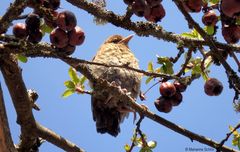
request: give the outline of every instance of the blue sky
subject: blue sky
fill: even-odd
[[[107,135],[97,134],[94,121],[92,120],[90,100],[90,95],[80,95],[74,94],[66,99],[60,98],[65,89],[63,82],[69,79],[68,74],[68,68],[70,67],[59,60],[53,59],[33,58],[35,59],[29,59],[28,63],[24,64],[20,63],[27,88],[34,89],[38,92],[39,96],[37,103],[41,108],[40,112],[34,111],[35,118],[40,123],[66,138],[72,141],[84,149],[89,152],[99,151],[108,152],[120,152],[124,151],[123,147],[126,143],[130,144],[130,140],[135,126],[133,123],[133,114],[121,124],[121,132],[117,138]],[[211,138],[216,141],[221,141],[229,131],[228,126],[230,125],[234,126],[238,123],[239,115],[234,110],[232,106],[232,99],[235,93],[228,88],[227,78],[222,67],[212,65],[210,76],[215,77],[222,81],[224,89],[221,95],[217,97],[210,97],[205,95],[203,90],[204,80],[201,78],[193,82],[183,94],[183,102],[180,106],[176,107],[168,114],[160,113],[156,110],[153,104],[154,100],[159,97],[158,86],[154,87],[147,95],[147,101],[143,101],[138,100],[139,103],[147,105],[150,110],[167,119],[189,130],[201,135]],[[126,36],[135,33],[114,26],[110,24],[102,25],[98,26],[93,23],[93,16],[71,5],[63,0],[59,11],[66,10],[70,10],[74,12],[77,17],[79,26],[85,31],[86,38],[83,46],[78,46],[73,56],[90,61],[99,47],[108,36],[115,34],[120,34]],[[207,146],[201,144],[196,141],[191,142],[191,140],[164,127],[152,121],[145,118],[142,123],[141,127],[143,132],[147,134],[149,140],[156,140],[158,144],[154,151],[176,152],[174,151],[184,152],[186,147],[197,148],[207,148]],[[146,69],[148,62],[152,60],[156,68],[156,54],[163,56],[175,56],[177,53],[176,45],[172,43],[168,43],[151,37],[143,37],[135,36],[128,45],[139,60],[141,69]],[[178,33],[186,32],[188,31],[186,22],[183,17],[177,10],[172,1],[164,0],[163,5],[166,10],[166,16],[159,24],[163,26],[167,31]],[[0,79],[3,89],[12,136],[16,144],[18,142],[19,132],[19,127],[16,123],[16,115],[7,89],[0,73]],[[107,8],[122,15],[126,11],[126,6],[122,0],[116,1],[106,0],[108,5]],[[61,152],[62,150],[47,142],[40,147],[40,152]],[[3,14],[11,1],[7,0],[1,2],[0,16]],[[144,91],[155,82],[145,85],[145,77],[142,82],[141,90]],[[202,26],[201,19],[202,13],[193,15]],[[43,41],[49,42],[49,36],[45,35]],[[223,42],[223,40],[218,31],[218,40]],[[228,59],[231,65],[236,68],[235,63]],[[132,17],[135,21],[144,19],[136,17]],[[177,70],[182,62],[182,59],[175,68]],[[225,145],[232,147],[230,140]],[[11,29],[7,32],[11,35]],[[138,147],[134,151],[139,151]],[[194,54],[195,57],[200,54]],[[30,12],[29,8],[26,12]]]

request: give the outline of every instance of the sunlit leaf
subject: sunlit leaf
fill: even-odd
[[[148,77],[145,82],[145,84],[147,84],[154,78],[152,77]]]
[[[88,79],[84,76],[81,76],[80,79],[79,83],[82,85],[84,84],[84,82]]]
[[[153,65],[153,64],[154,63],[150,62],[149,61],[147,71],[150,72],[154,72]]]
[[[65,82],[64,81],[64,85],[69,89],[74,89],[75,88],[75,84],[71,81],[70,80]]]
[[[42,32],[47,33],[52,33],[50,32],[54,29],[48,26],[48,25],[44,23],[45,24],[42,24],[40,28]]]
[[[70,67],[68,73],[71,79],[74,83],[75,84],[77,84],[79,81],[79,76],[77,74],[76,70],[74,68]]]
[[[206,26],[206,29],[205,29],[208,35],[213,35],[215,31],[215,30],[214,26]]]
[[[142,149],[138,152],[152,152],[151,148],[149,147],[145,147],[141,148]]]
[[[68,97],[74,93],[76,91],[72,89],[69,89],[65,90],[65,91],[62,95],[62,97],[66,98],[67,97]]]
[[[127,144],[124,146],[125,151],[128,152],[129,151],[131,147]]]
[[[19,54],[17,54],[17,59],[22,62],[25,63],[27,63],[28,60],[26,56]]]
[[[152,149],[153,149],[157,146],[157,142],[155,141],[150,141],[146,144]]]
[[[196,36],[194,34],[190,33],[185,32],[187,33],[182,33],[181,36],[189,38],[196,38]]]
[[[218,4],[219,2],[219,0],[210,0],[208,1],[212,4]]]

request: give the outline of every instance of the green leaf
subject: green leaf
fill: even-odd
[[[208,35],[213,35],[215,31],[215,30],[214,26],[207,26],[205,27],[205,31],[206,31]]]
[[[75,84],[77,84],[80,80],[79,81],[79,76],[77,74],[76,70],[74,68],[70,67],[68,73],[71,79],[74,83]]]
[[[17,54],[17,59],[23,63],[27,63],[28,60],[26,56],[19,54]]]
[[[154,78],[150,76],[150,77],[147,78],[145,82],[145,84],[147,84]]]
[[[208,75],[204,72],[201,73],[201,74],[205,82],[208,80]]]
[[[186,33],[182,33],[181,36],[189,38],[196,38],[196,36],[194,34],[185,32]]]
[[[69,89],[74,89],[75,88],[75,84],[70,80],[65,82],[64,81],[64,85]]]
[[[236,24],[239,25],[240,25],[240,18],[239,16],[236,20]]]
[[[150,141],[146,144],[152,149],[153,149],[157,146],[157,142],[155,141]]]
[[[79,85],[83,85],[84,83],[87,79],[85,76],[81,76],[80,79],[79,83],[81,84]]]
[[[142,149],[138,152],[151,152],[153,151],[149,148],[151,147],[145,147],[141,148]]]
[[[65,91],[62,95],[62,97],[66,98],[67,97],[71,95],[76,91],[72,89],[68,89],[66,90]]]
[[[240,151],[240,138],[238,138],[238,148]]]
[[[43,33],[52,33],[50,32],[54,29],[50,27],[45,23],[43,24],[42,24],[40,28]]]
[[[212,4],[216,4],[219,3],[219,0],[210,0],[208,1]]]
[[[154,63],[150,62],[149,61],[147,71],[150,72],[154,72],[153,65],[153,64]]]
[[[129,151],[131,147],[127,144],[124,146],[125,151],[128,152]]]

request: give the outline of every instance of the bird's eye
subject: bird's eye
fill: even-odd
[[[121,41],[118,39],[114,39],[110,42],[115,43],[117,43]]]

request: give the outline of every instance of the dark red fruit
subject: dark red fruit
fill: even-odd
[[[181,93],[177,91],[171,98],[170,96],[170,100],[173,106],[178,106],[182,101],[183,96],[182,95]]]
[[[58,48],[63,48],[67,46],[68,45],[68,41],[69,41],[67,33],[63,30],[59,28],[55,28],[50,34],[50,41],[52,44]]]
[[[160,91],[161,95],[165,97],[169,97],[173,96],[176,92],[176,88],[175,87],[172,83],[168,82],[163,82],[160,86]]]
[[[165,10],[162,5],[163,4],[160,4],[156,6],[152,8],[151,8],[149,13],[146,11],[144,14],[144,16],[146,19],[147,20],[155,23],[162,20],[162,18],[165,16],[166,12],[165,14]]]
[[[210,78],[205,82],[204,89],[205,93],[210,96],[216,96],[220,95],[223,89],[223,85],[222,84],[218,79],[214,78]]]
[[[13,32],[14,36],[21,39],[26,38],[28,34],[26,28],[26,24],[22,23],[18,23],[14,25],[13,28]]]
[[[155,7],[155,6],[159,5],[162,0],[146,0],[147,4],[151,7]]]
[[[69,37],[69,44],[73,46],[77,45],[81,45],[84,41],[85,37],[83,30],[78,26],[76,26],[73,30],[68,33]]]
[[[184,1],[184,7],[186,11],[191,12],[200,12],[202,8],[203,4],[202,0],[186,0],[188,1]]]
[[[233,42],[233,44],[238,42],[240,38],[240,26],[234,25],[224,25],[222,28],[222,34],[226,42],[232,44]]]
[[[147,8],[147,5],[145,1],[143,0],[137,0],[133,2],[132,5],[132,10],[134,14],[140,17],[143,17],[144,16],[144,12]]]
[[[203,24],[207,26],[215,26],[218,21],[218,18],[216,14],[213,10],[211,10],[207,12],[203,15],[202,20]]]
[[[40,18],[38,14],[30,13],[32,14],[29,14],[25,21],[27,30],[29,30],[31,33],[31,31],[35,31],[36,30],[37,31],[40,27]]]
[[[58,50],[68,56],[69,55],[73,54],[76,48],[76,46],[69,45],[65,46],[67,47],[61,48]]]
[[[172,109],[172,105],[171,101],[167,98],[161,96],[161,97],[157,99],[154,103],[155,106],[159,112],[169,113]]]
[[[135,1],[133,0],[123,0],[125,4],[129,5],[133,5],[131,4]]]
[[[29,33],[29,35],[27,39],[29,42],[36,43],[40,42],[42,39],[43,35],[40,29],[33,31]]]
[[[186,90],[187,86],[177,81],[173,81],[175,82],[173,83],[177,91],[182,92],[184,92]]]
[[[229,17],[233,17],[237,14],[240,13],[240,1],[238,0],[222,0],[221,7],[220,5],[221,10],[225,15]]]
[[[58,15],[57,21],[57,25],[62,29],[66,31],[70,31],[74,29],[74,28],[77,24],[77,20],[74,14],[75,13],[73,13],[69,11],[62,11],[64,12],[60,12]]]

